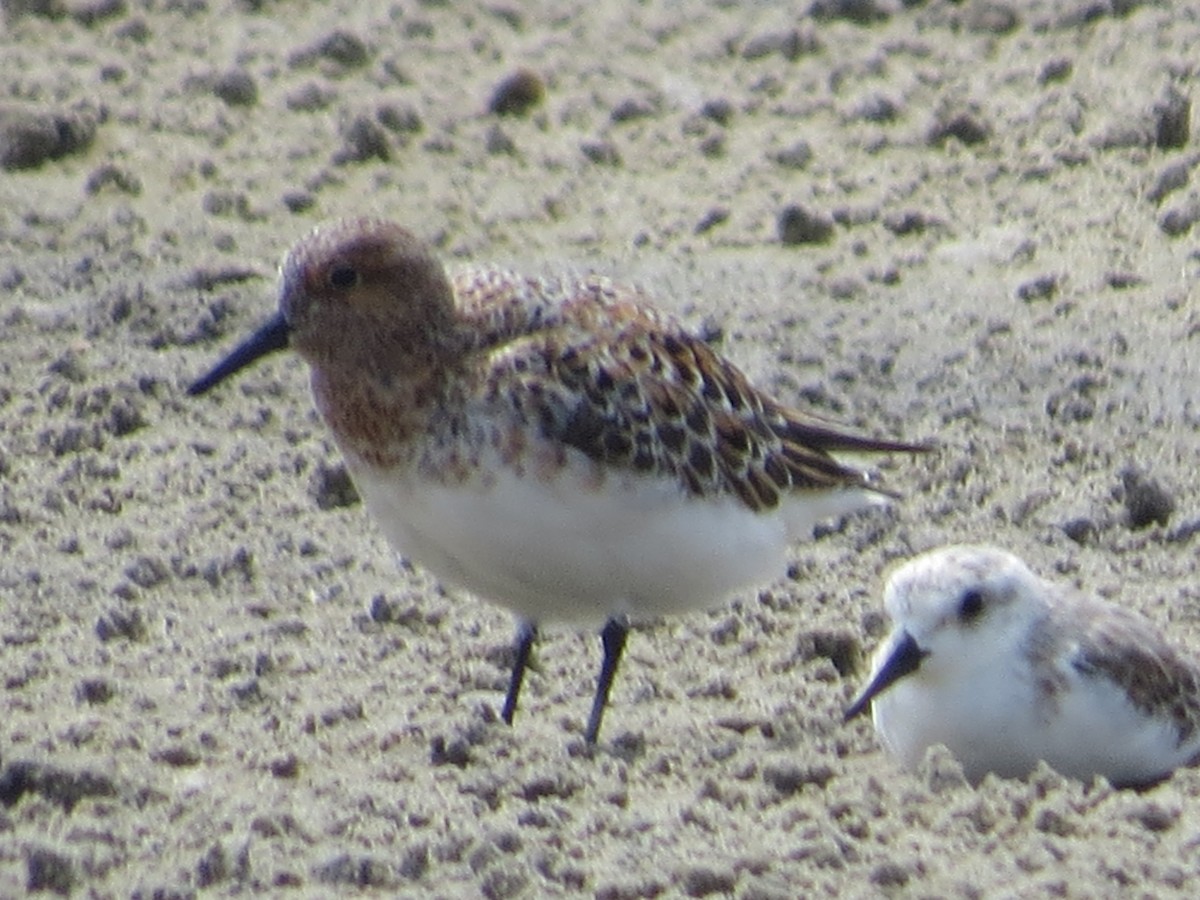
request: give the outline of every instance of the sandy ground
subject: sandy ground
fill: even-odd
[[[0,673],[0,896],[39,889],[101,897],[268,893],[315,897],[376,890],[412,896],[1026,896],[1195,895],[1200,891],[1200,772],[1185,771],[1145,794],[1064,780],[1051,772],[970,787],[944,752],[905,774],[880,752],[868,722],[839,722],[881,628],[879,585],[895,561],[949,540],[989,541],[1018,552],[1037,570],[1143,611],[1200,653],[1196,367],[1194,144],[1186,130],[1200,20],[1166,3],[818,1],[813,10],[766,3],[335,3],[203,0],[5,3],[0,128]],[[183,388],[274,307],[274,267],[283,250],[320,219],[362,212],[388,214],[433,240],[448,259],[608,271],[642,284],[720,343],[764,388],[875,433],[942,442],[935,458],[889,462],[883,474],[906,498],[795,547],[790,577],[717,611],[650,625],[634,633],[595,758],[580,752],[599,649],[594,635],[548,630],[514,729],[497,722],[512,626],[508,616],[398,562],[340,484],[337,454],[311,408],[301,362],[283,356],[198,401]],[[531,110],[490,113],[495,88],[524,67],[545,83]],[[1134,529],[1129,512],[1157,488],[1161,523]],[[507,88],[498,105],[520,107],[523,92]]]

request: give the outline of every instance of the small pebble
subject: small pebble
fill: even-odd
[[[1173,85],[1167,88],[1163,99],[1154,107],[1155,121],[1155,145],[1160,149],[1168,150],[1181,148],[1187,145],[1190,135],[1190,120],[1191,106],[1190,99]]]
[[[1128,524],[1131,529],[1138,530],[1154,524],[1166,526],[1175,508],[1175,501],[1171,494],[1153,477],[1134,468],[1130,467],[1123,470],[1120,475]]]
[[[984,143],[991,135],[991,127],[973,110],[954,110],[940,116],[931,129],[929,135],[929,143],[935,145],[944,144],[948,139],[953,138],[968,146]]]
[[[899,105],[888,96],[878,93],[872,93],[861,100],[855,111],[855,115],[864,120],[880,124],[893,122],[899,117],[900,111]]]
[[[1188,233],[1196,222],[1200,219],[1200,197],[1194,192],[1189,192],[1188,196],[1180,203],[1164,211],[1159,220],[1159,227],[1167,235],[1171,237],[1179,237]]]
[[[834,231],[834,223],[832,217],[826,214],[811,211],[798,205],[789,205],[782,210],[778,218],[777,228],[780,241],[786,245],[794,245],[818,243],[826,243],[832,239]]]
[[[59,112],[34,106],[1,105],[0,110],[0,169],[15,170],[35,168],[50,160],[86,150],[92,143],[101,117],[86,110]]]
[[[285,100],[288,109],[295,111],[310,112],[321,110],[329,107],[336,98],[336,91],[326,84],[310,81],[289,92]]]
[[[423,130],[424,125],[419,113],[413,106],[390,104],[381,104],[376,111],[376,119],[381,125],[394,133],[401,134],[417,134]]]
[[[103,20],[124,14],[127,10],[126,0],[65,0],[61,8],[67,16],[82,25],[91,26]]]
[[[813,157],[813,152],[809,143],[804,140],[798,140],[793,144],[770,155],[772,161],[785,168],[799,170],[807,166]]]
[[[488,112],[498,115],[525,115],[533,108],[543,102],[546,92],[544,83],[540,75],[528,68],[520,68],[501,80],[494,89],[488,104]]]
[[[1153,184],[1147,193],[1147,199],[1158,205],[1167,196],[1175,191],[1187,186],[1190,176],[1191,162],[1187,160],[1178,160],[1169,164],[1160,170]]]
[[[730,213],[729,209],[725,207],[714,207],[707,212],[696,225],[694,231],[697,235],[705,233],[728,220]]]
[[[618,167],[622,161],[620,154],[616,147],[612,142],[604,140],[583,141],[580,148],[585,157],[595,164]]]
[[[1026,302],[1030,302],[1049,299],[1057,293],[1059,285],[1059,279],[1057,275],[1051,274],[1046,274],[1021,284],[1017,290],[1017,297]]]
[[[142,182],[133,172],[110,163],[97,167],[88,177],[85,183],[85,191],[89,194],[96,194],[109,188],[134,196],[140,195],[142,191]]]
[[[370,52],[365,42],[356,35],[350,32],[341,30],[335,30],[318,43],[315,48],[318,54],[347,68],[357,68],[366,65],[370,58]]]
[[[820,45],[813,30],[790,30],[764,33],[751,37],[742,47],[741,54],[744,60],[755,60],[776,54],[780,55],[789,61],[794,61],[804,54],[814,53],[820,49]]]
[[[386,162],[391,158],[391,150],[385,129],[365,114],[358,114],[342,126],[341,133],[344,143],[342,149],[335,154],[334,159],[335,164],[359,163],[374,159]]]
[[[643,98],[626,98],[617,104],[613,109],[610,115],[611,122],[621,123],[652,116],[656,110],[654,104]]]
[[[212,86],[213,93],[220,99],[230,106],[254,106],[258,101],[258,91],[256,82],[250,74],[242,69],[232,69],[217,76]]]
[[[734,110],[732,103],[725,98],[717,98],[706,101],[702,106],[700,111],[702,116],[713,121],[722,126],[727,126],[732,119]]]
[[[517,151],[516,145],[512,138],[498,125],[493,125],[488,131],[485,137],[485,150],[492,155],[515,155]]]
[[[315,204],[315,199],[313,195],[306,191],[289,191],[284,194],[282,199],[284,204],[290,212],[297,213],[302,213],[312,208]]]
[[[866,25],[886,20],[900,7],[885,0],[816,0],[809,9],[809,14],[818,19],[843,19],[859,25]]]
[[[1042,85],[1064,81],[1069,78],[1073,70],[1073,63],[1066,57],[1056,57],[1046,62],[1039,71],[1038,82]]]
[[[967,6],[965,22],[968,31],[981,34],[1006,35],[1016,30],[1020,24],[1020,18],[1016,11],[1009,5],[996,2],[981,2],[977,1]]]
[[[351,32],[339,29],[331,32],[315,43],[293,53],[289,58],[289,65],[296,67],[310,66],[324,59],[344,69],[354,69],[363,67],[370,61],[371,52],[363,40]]]

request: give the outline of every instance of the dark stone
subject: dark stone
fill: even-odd
[[[90,678],[81,680],[77,685],[75,693],[78,701],[92,705],[101,705],[110,701],[115,694],[115,690],[110,682],[103,678]]]
[[[1061,527],[1066,536],[1078,545],[1085,545],[1094,539],[1098,531],[1095,523],[1092,519],[1085,517],[1078,517],[1065,522]]]
[[[1017,290],[1017,297],[1026,302],[1051,299],[1057,292],[1059,285],[1059,277],[1054,274],[1046,274],[1021,284]]]
[[[97,127],[103,116],[83,109],[58,113],[44,108],[4,105],[0,107],[0,168],[11,170],[35,168],[50,160],[86,150],[94,139]]]
[[[8,764],[0,773],[0,803],[7,807],[15,805],[27,793],[36,794],[60,806],[69,813],[85,797],[116,797],[118,792],[116,786],[108,777],[88,771],[76,772],[31,761],[18,761]]]
[[[735,874],[728,872],[720,872],[704,867],[697,867],[684,872],[682,879],[682,885],[685,895],[689,897],[705,897],[717,894],[728,896],[732,895],[736,886],[737,880]]]
[[[798,640],[796,653],[800,660],[807,662],[818,659],[828,659],[840,675],[844,677],[855,674],[861,668],[861,652],[858,640],[853,633],[822,630],[801,634]]]
[[[620,154],[616,147],[611,141],[603,140],[583,141],[580,148],[584,156],[592,162],[599,165],[606,165],[616,167],[620,166],[622,161]]]
[[[730,210],[725,207],[714,207],[707,211],[695,227],[694,232],[697,235],[705,233],[717,226],[727,221],[730,215]]]
[[[948,113],[937,120],[930,132],[929,139],[930,144],[941,145],[953,137],[965,145],[971,146],[985,142],[990,136],[991,130],[989,125],[973,110],[957,110]]]
[[[1155,122],[1155,143],[1158,148],[1166,150],[1182,148],[1187,145],[1190,135],[1190,118],[1191,106],[1190,99],[1171,84],[1167,89],[1163,98],[1154,108]]]
[[[517,151],[515,142],[498,124],[494,124],[488,131],[485,137],[485,149],[491,155],[515,155]]]
[[[733,105],[730,101],[724,98],[715,98],[707,101],[703,104],[700,111],[702,116],[722,126],[727,126],[732,119],[734,110]]]
[[[29,848],[26,858],[27,874],[26,888],[31,893],[47,891],[66,896],[70,894],[76,882],[74,865],[69,858],[46,848]]]
[[[348,471],[343,464],[331,464],[319,463],[310,481],[309,492],[316,502],[319,509],[326,510],[350,507],[359,504],[361,500]]]
[[[778,766],[769,766],[763,769],[763,781],[783,794],[790,795],[797,793],[806,785],[811,784],[822,788],[834,778],[834,770],[826,765],[817,764],[809,767],[802,767],[794,765]]]
[[[654,104],[647,100],[639,98],[626,98],[617,104],[610,113],[610,120],[615,123],[622,123],[652,116],[656,113],[656,108]]]
[[[773,153],[770,157],[777,164],[789,169],[799,170],[807,166],[813,157],[813,152],[810,144],[804,140],[799,140],[789,146]]]
[[[1073,73],[1073,63],[1066,57],[1056,57],[1043,64],[1038,76],[1038,82],[1042,85],[1064,81]]]
[[[110,187],[132,196],[139,196],[142,191],[142,184],[140,180],[133,172],[110,163],[101,165],[90,174],[85,183],[85,191],[89,194],[96,194]]]
[[[357,68],[365,65],[370,60],[370,52],[365,42],[357,36],[350,32],[341,30],[334,30],[317,44],[314,49],[319,56],[329,59],[347,68]]]
[[[334,155],[334,162],[340,164],[365,162],[373,158],[386,162],[390,159],[391,151],[386,132],[379,124],[367,116],[361,114],[356,116],[344,125],[341,131],[344,142],[343,148]]]
[[[230,106],[254,106],[258,101],[258,91],[256,82],[248,72],[242,69],[233,69],[219,75],[215,78],[212,88],[214,94]]]
[[[497,84],[488,103],[488,112],[499,115],[524,115],[544,100],[545,94],[545,85],[540,75],[527,68],[520,68],[506,77]]]
[[[887,20],[891,14],[890,5],[884,0],[815,0],[809,10],[810,14],[816,19],[842,19],[861,25]]]
[[[1190,178],[1190,171],[1192,163],[1190,160],[1177,160],[1161,168],[1155,179],[1154,183],[1147,193],[1147,199],[1153,203],[1158,204],[1171,193],[1187,186]]]
[[[1170,237],[1179,237],[1188,233],[1200,218],[1200,197],[1190,191],[1188,196],[1180,203],[1164,211],[1159,220],[1159,228]]]
[[[1129,527],[1135,531],[1155,524],[1166,526],[1175,508],[1175,501],[1170,492],[1151,476],[1131,467],[1123,470],[1120,474],[1124,503]]]
[[[832,217],[825,214],[811,211],[798,205],[789,205],[782,210],[778,218],[777,228],[780,241],[786,245],[794,245],[830,242],[834,233],[834,223]]]

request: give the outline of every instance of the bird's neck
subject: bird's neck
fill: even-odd
[[[447,391],[463,361],[453,348],[430,340],[412,341],[387,340],[385,335],[378,335],[345,353],[321,360],[312,360],[312,386],[316,407],[345,453],[371,466],[390,467],[412,463],[419,454],[419,442],[427,432],[430,418],[448,402]]]

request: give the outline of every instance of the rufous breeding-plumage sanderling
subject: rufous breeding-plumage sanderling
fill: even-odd
[[[438,577],[511,609],[519,619],[513,668],[501,717],[511,723],[538,623],[602,624],[603,661],[585,738],[594,744],[631,620],[712,607],[740,589],[782,575],[789,541],[810,537],[814,523],[877,503],[889,496],[868,473],[835,459],[834,452],[920,452],[927,446],[856,435],[767,397],[712,347],[648,304],[645,295],[599,276],[539,278],[491,267],[471,267],[449,276],[428,244],[397,224],[358,218],[320,227],[291,249],[282,265],[279,312],[188,390],[197,396],[266,354],[291,346],[309,363],[316,406],[333,434],[364,502],[396,551]]]

